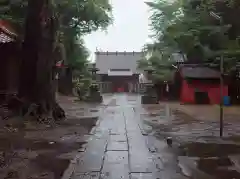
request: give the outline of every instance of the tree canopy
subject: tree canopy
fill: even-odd
[[[219,63],[217,58],[221,55],[236,60],[225,60],[225,64],[226,68],[230,68],[236,64],[240,52],[239,37],[240,23],[236,21],[236,16],[239,15],[239,2],[235,0],[218,1],[214,0],[205,1],[203,0],[177,0],[173,1],[161,0],[155,0],[152,2],[145,2],[151,9],[152,14],[150,18],[150,26],[153,33],[152,37],[155,42],[147,45],[147,50],[155,50],[159,51],[163,54],[170,55],[177,52],[186,55],[186,60],[192,63],[199,63],[205,61],[209,61],[212,63]],[[219,18],[214,17],[211,13],[216,14]]]
[[[92,32],[100,29],[105,30],[112,21],[111,6],[107,0],[87,0],[89,1],[81,0],[62,0],[58,1],[54,0],[52,2],[54,11],[59,24],[59,29],[58,27],[59,34],[59,42],[61,42],[64,47],[67,63],[70,66],[81,70],[85,63],[88,56],[88,51],[84,44],[83,36]],[[12,22],[17,30],[20,36],[24,37],[24,27],[28,4],[28,0],[2,0],[0,6],[0,19],[9,20],[7,21]]]
[[[149,58],[147,57],[142,58],[138,63],[138,67],[143,70],[149,70],[149,68],[154,71],[153,72],[152,80],[153,82],[162,81],[170,81],[173,77],[173,67],[172,69],[173,60],[168,56],[165,55],[167,54],[162,54],[158,51],[153,51],[149,56]]]
[[[56,75],[59,71],[55,64],[59,61],[63,61],[69,67],[64,74],[70,74],[71,68],[88,75],[86,72],[88,51],[84,44],[83,36],[99,29],[105,30],[112,21],[111,6],[108,0],[33,0],[2,0],[0,3],[0,19],[10,21],[18,34],[19,40],[23,42],[21,46],[21,63],[19,69],[18,100],[22,106],[16,106],[22,115],[33,114],[39,120],[51,118],[56,120],[65,118],[64,110],[58,105],[55,94],[56,90]]]

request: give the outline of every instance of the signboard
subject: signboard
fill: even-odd
[[[108,70],[108,76],[132,76],[133,75],[132,71],[116,71]]]

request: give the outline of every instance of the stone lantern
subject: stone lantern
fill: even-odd
[[[158,103],[157,98],[156,90],[154,88],[154,84],[152,82],[153,78],[153,74],[154,70],[150,67],[145,70],[147,78],[148,78],[148,82],[144,84],[145,86],[145,91],[141,99],[141,103],[144,104],[156,104]]]
[[[91,67],[90,70],[92,74],[92,83],[89,89],[89,93],[87,97],[87,101],[90,102],[102,102],[102,97],[99,90],[98,85],[96,82],[96,78],[97,72],[98,71],[100,70],[96,68],[96,64],[95,63],[92,65],[92,69]]]
[[[152,67],[149,67],[144,70],[147,78],[150,84],[151,83],[152,83],[153,77],[153,73],[154,71]],[[150,82],[150,81],[151,81],[152,82]]]
[[[92,64],[92,68],[90,68],[90,69],[92,75],[92,79],[94,82],[95,83],[96,83],[96,79],[97,71],[100,71],[98,70],[100,69],[96,68],[96,64],[94,64],[96,63]]]

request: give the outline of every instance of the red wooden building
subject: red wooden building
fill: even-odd
[[[0,101],[5,100],[6,95],[15,94],[16,92],[18,87],[19,67],[20,63],[19,54],[19,47],[17,42],[16,41],[17,37],[16,33],[9,23],[0,19],[0,58],[1,62],[0,69]]]
[[[220,72],[217,71],[208,67],[200,65],[193,65],[187,64],[189,65],[184,65],[180,66],[180,70],[179,70],[181,78],[180,100],[181,103],[188,104],[218,104],[221,102],[220,87]],[[226,96],[228,95],[228,87],[225,83],[223,89],[223,95]]]

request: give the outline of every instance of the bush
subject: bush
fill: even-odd
[[[87,94],[91,85],[91,82],[92,80],[88,78],[84,78],[82,79],[77,79],[75,82],[75,89],[80,100],[83,100]]]

